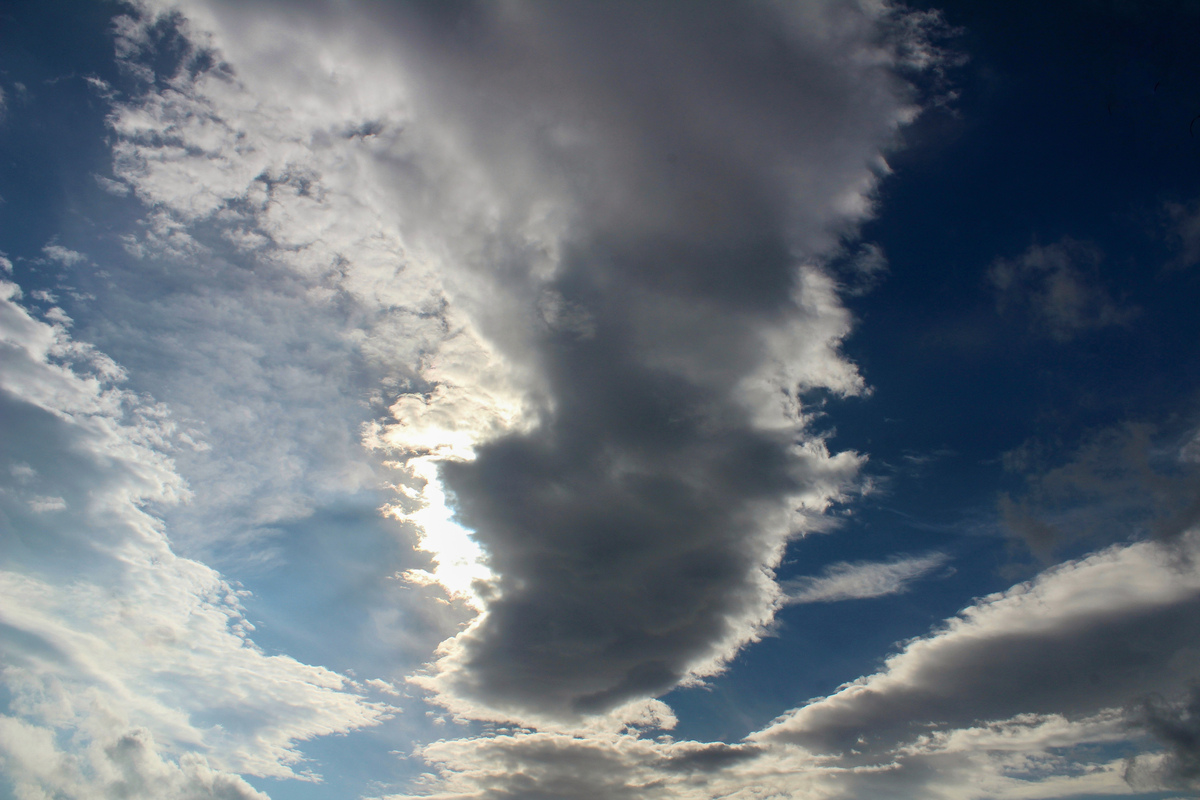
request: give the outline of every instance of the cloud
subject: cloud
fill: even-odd
[[[94,742],[81,754],[65,752],[56,740],[54,730],[33,725],[12,717],[0,715],[0,761],[18,797],[52,796],[101,798],[105,800],[268,800],[267,795],[256,790],[239,776],[213,769],[203,756],[191,752],[182,756],[178,763],[163,758],[151,736],[143,729],[135,729]]]
[[[988,277],[997,294],[997,306],[1001,313],[1014,312],[1026,318],[1031,330],[1061,342],[1066,342],[1088,331],[1113,326],[1128,325],[1138,314],[1137,308],[1118,305],[1098,281],[1096,267],[1102,258],[1102,252],[1093,245],[1065,238],[1048,246],[1033,245],[1016,260],[997,259],[988,270]]]
[[[128,196],[131,191],[130,187],[126,184],[94,173],[93,177],[99,187],[104,191],[115,196]]]
[[[136,245],[171,247],[184,258],[203,225],[222,227],[229,245],[355,310],[362,342],[378,342],[391,371],[390,416],[367,426],[367,444],[390,450],[409,478],[391,513],[406,521],[427,510],[423,544],[435,563],[409,577],[441,582],[482,611],[470,627],[442,647],[440,659],[420,682],[459,714],[545,720],[608,712],[716,671],[769,623],[780,598],[771,573],[789,539],[823,525],[822,512],[854,491],[860,455],[831,452],[809,425],[804,393],[862,394],[867,386],[839,349],[852,321],[824,264],[871,214],[881,158],[919,109],[919,95],[905,77],[939,63],[938,17],[879,6],[762,4],[714,6],[682,19],[665,5],[517,4],[371,7],[370,15],[328,4],[247,7],[218,1],[150,5],[184,11],[172,24],[216,67],[182,70],[113,114],[115,175],[169,218]],[[122,53],[133,64],[157,36],[151,16],[121,24]]]
[[[750,739],[757,742],[793,742],[818,752],[859,752],[871,759],[919,736],[927,724],[946,731],[1023,714],[1060,714],[1072,719],[1125,705],[1152,691],[1176,692],[1195,677],[1190,654],[1197,633],[1195,621],[1200,601],[1200,579],[1189,566],[1181,565],[1173,551],[1153,542],[1111,548],[1045,572],[1035,580],[981,599],[929,635],[910,641],[875,674],[858,680],[827,696],[786,714]],[[1198,546],[1194,532],[1185,541],[1190,553]]]
[[[1165,752],[1139,755],[1128,762],[1125,777],[1133,787],[1150,789],[1171,788],[1196,789],[1200,784],[1200,692],[1194,682],[1186,692],[1166,697],[1157,692],[1135,704],[1128,710],[1127,721],[1135,727],[1145,730],[1165,746]]]
[[[87,261],[87,256],[57,244],[52,243],[44,246],[43,251],[48,258],[65,266],[73,266]]]
[[[1128,734],[1119,710],[1072,721],[1060,715],[1023,715],[982,725],[922,734],[913,744],[897,749],[878,761],[858,764],[814,755],[794,745],[762,742],[751,745],[651,739],[616,733],[580,737],[567,734],[501,730],[489,737],[437,741],[415,752],[432,768],[404,794],[389,795],[387,800],[446,800],[527,798],[669,798],[673,800],[710,800],[716,797],[743,800],[767,796],[784,800],[852,800],[863,797],[916,798],[953,798],[959,800],[1077,797],[1091,794],[1129,796],[1124,760],[1104,754]]]
[[[679,798],[685,800],[725,796],[735,778],[729,771],[762,755],[761,747],[687,741],[676,742],[665,736],[653,741],[630,733],[595,734],[585,739],[564,734],[504,730],[491,737],[439,741],[423,747],[415,754],[438,768],[438,776],[430,775],[413,787],[414,794],[391,795],[386,800],[411,800],[418,797],[434,800],[487,799],[622,800],[626,798]]]
[[[170,460],[180,443],[169,409],[120,387],[126,372],[94,347],[72,339],[63,326],[39,321],[17,302],[19,291],[12,283],[0,283],[0,344],[6,357],[0,388],[5,434],[0,439],[0,518],[4,525],[0,646],[6,654],[0,680],[6,694],[5,714],[0,720],[0,755],[20,797],[56,792],[99,797],[260,797],[232,772],[288,777],[300,775],[298,741],[379,723],[389,713],[389,707],[364,700],[345,676],[280,655],[270,657],[253,644],[238,590],[207,565],[175,555],[155,510],[186,500],[190,493]]]
[[[1193,431],[1185,445],[1169,442],[1147,423],[1127,423],[1093,432],[1065,462],[1052,466],[1045,463],[1044,447],[1032,440],[1004,455],[1007,469],[1025,474],[1027,490],[1015,496],[1001,495],[1000,508],[1005,524],[1041,558],[1047,558],[1066,545],[1088,541],[1105,543],[1137,537],[1150,537],[1163,541],[1174,540],[1200,522],[1200,471],[1190,453],[1198,436]]]
[[[782,585],[788,604],[798,604],[872,598],[897,594],[907,591],[908,585],[948,562],[947,556],[939,552],[926,555],[901,558],[880,562],[842,562],[828,566],[820,576],[790,580]]]
[[[1179,253],[1171,263],[1179,267],[1190,267],[1200,262],[1200,203],[1194,202],[1188,205],[1169,202],[1163,205],[1170,224],[1169,236],[1178,247]]]

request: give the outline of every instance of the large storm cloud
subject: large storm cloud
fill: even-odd
[[[482,612],[420,681],[461,714],[575,718],[652,697],[691,677],[711,674],[769,623],[782,598],[772,574],[787,541],[822,524],[821,513],[852,490],[861,456],[829,453],[806,408],[805,393],[861,394],[866,386],[839,348],[852,323],[825,262],[850,248],[902,126],[918,113],[921,99],[908,77],[940,66],[939,17],[880,6],[838,2],[704,4],[683,15],[666,3],[415,3],[356,15],[323,3],[266,7],[184,3],[186,33],[229,65],[175,85],[182,94],[147,107],[179,138],[213,154],[196,164],[138,133],[144,115],[126,114],[125,176],[142,195],[195,219],[195,193],[178,178],[218,170],[221,202],[279,247],[276,258],[329,275],[360,304],[433,317],[444,325],[369,441],[408,460],[415,482],[444,483],[455,523],[470,531],[487,565],[447,576],[453,556],[428,524],[424,541],[437,563],[424,576],[473,599]],[[395,234],[391,250],[310,223],[365,196],[395,216],[377,221]],[[234,161],[208,143],[218,130],[244,156]],[[286,106],[253,105],[248,96],[293,98]],[[417,502],[438,506],[444,495],[433,486]],[[403,498],[393,513],[416,520]]]
[[[684,17],[659,4],[463,7],[422,34],[451,66],[434,84],[437,106],[499,183],[516,187],[503,195],[501,214],[525,217],[542,202],[567,219],[548,270],[533,271],[527,249],[510,244],[499,262],[483,257],[468,265],[489,283],[502,270],[504,301],[468,300],[481,330],[510,361],[530,365],[539,390],[537,424],[480,444],[473,458],[442,465],[460,523],[475,533],[494,573],[481,619],[457,640],[429,685],[505,711],[569,715],[601,711],[667,690],[690,675],[709,674],[768,622],[780,597],[771,573],[787,540],[810,529],[806,516],[840,497],[853,479],[858,458],[849,452],[831,457],[806,424],[803,394],[818,387],[841,395],[862,392],[863,382],[837,349],[850,321],[821,265],[871,211],[871,192],[900,124],[913,115],[914,92],[897,73],[927,53],[919,18],[847,5],[709,4]]]

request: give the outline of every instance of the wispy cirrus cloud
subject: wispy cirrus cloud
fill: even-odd
[[[873,598],[901,593],[907,590],[910,583],[920,579],[948,562],[948,557],[940,552],[921,556],[903,557],[881,562],[842,562],[828,566],[819,576],[789,580],[781,585],[788,604],[799,604]]]

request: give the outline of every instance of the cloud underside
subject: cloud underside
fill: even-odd
[[[1148,542],[1117,546],[1056,568],[1029,583],[980,600],[930,634],[905,644],[879,671],[786,714],[739,745],[707,745],[618,734],[503,733],[489,738],[436,742],[420,753],[440,772],[407,798],[623,797],[704,798],[722,797],[849,798],[868,796],[961,798],[1045,798],[1193,789],[1196,785],[1195,708],[1197,613],[1200,609],[1200,579],[1177,547]],[[1199,544],[1194,533],[1185,537],[1186,558],[1194,558]]]

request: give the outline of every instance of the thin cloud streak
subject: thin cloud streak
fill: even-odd
[[[948,557],[941,552],[881,562],[842,562],[828,566],[820,576],[789,580],[782,585],[788,605],[874,598],[898,594],[906,591],[911,583],[922,578],[947,563]]]

